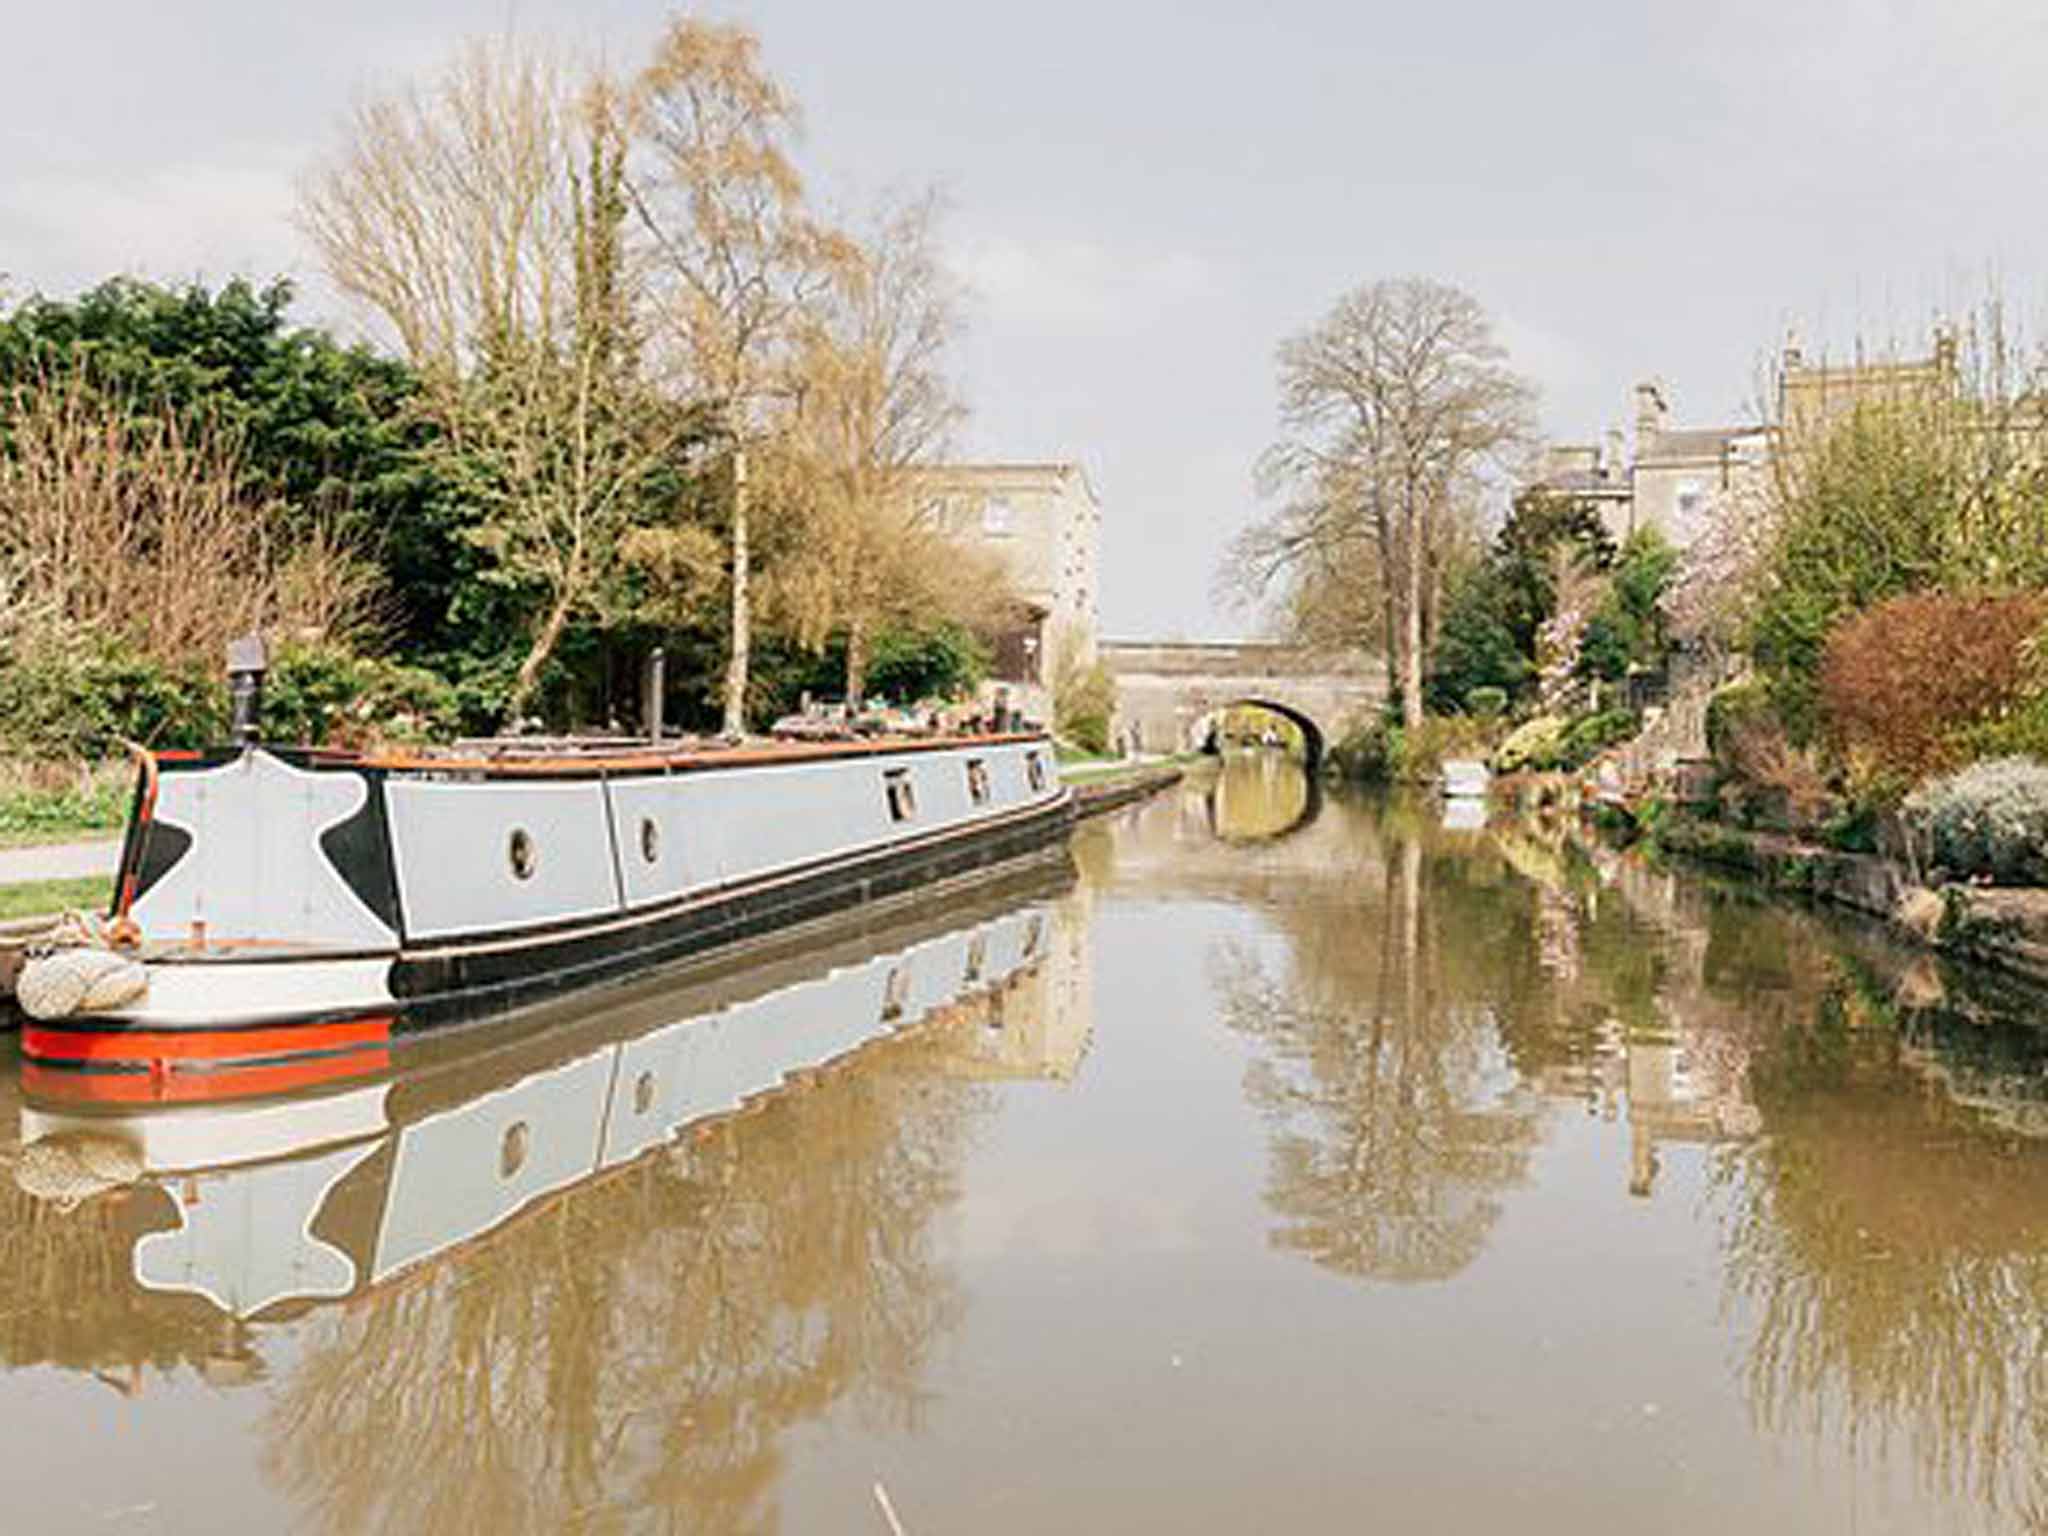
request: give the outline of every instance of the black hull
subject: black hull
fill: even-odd
[[[920,846],[893,849],[863,859],[841,861],[799,877],[753,883],[659,915],[512,944],[469,947],[426,955],[401,955],[392,965],[391,990],[401,1001],[396,1032],[411,1033],[482,1019],[634,975],[642,970],[712,955],[828,918],[861,905],[902,898],[930,887],[970,878],[1042,851],[1063,839],[1072,822],[1072,803],[1062,802],[1007,824],[978,828]]]

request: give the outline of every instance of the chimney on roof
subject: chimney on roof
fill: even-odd
[[[1661,383],[1654,380],[1639,382],[1635,389],[1636,416],[1635,425],[1638,457],[1642,454],[1645,444],[1663,431],[1668,412],[1668,407]]]
[[[1946,323],[1936,325],[1935,332],[1934,360],[1938,372],[1944,376],[1952,375],[1956,368],[1958,353],[1958,338],[1954,327]]]

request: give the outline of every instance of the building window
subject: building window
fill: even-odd
[[[981,759],[970,759],[966,765],[966,777],[971,803],[976,806],[986,805],[990,798],[990,779],[985,761]]]
[[[992,536],[1011,536],[1015,530],[1014,510],[1010,501],[1003,497],[989,497],[984,503],[982,510],[982,529],[984,534]]]
[[[1686,480],[1679,483],[1676,496],[1676,511],[1682,519],[1694,519],[1704,509],[1705,497],[1704,491],[1699,481]]]
[[[885,796],[892,821],[900,823],[908,821],[916,814],[914,788],[908,770],[896,769],[884,772]]]

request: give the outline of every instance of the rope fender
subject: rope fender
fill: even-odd
[[[84,1013],[108,1012],[140,1000],[148,990],[148,972],[142,961],[116,952],[108,924],[96,917],[74,912],[67,915],[49,937],[30,951],[15,982],[16,1002],[26,1015],[40,1021],[53,1021]]]

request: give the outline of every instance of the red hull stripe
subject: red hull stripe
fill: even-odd
[[[388,1044],[394,1019],[386,1015],[338,1021],[227,1030],[159,1030],[75,1031],[28,1024],[22,1031],[22,1053],[31,1060],[151,1069],[178,1063],[219,1064],[324,1053]]]
[[[379,1048],[297,1062],[163,1074],[140,1072],[96,1072],[24,1062],[21,1071],[22,1086],[30,1096],[48,1102],[128,1105],[209,1102],[285,1093],[386,1071],[390,1064],[390,1051]]]

